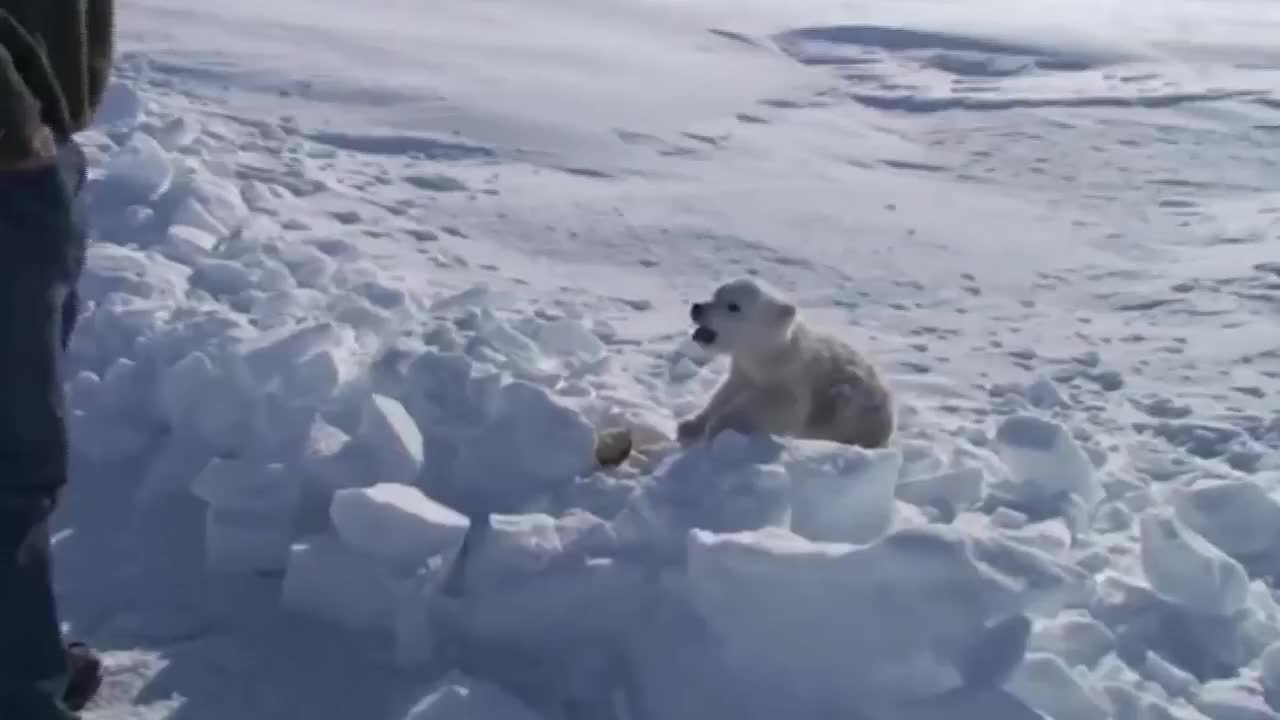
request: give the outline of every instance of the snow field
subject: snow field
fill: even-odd
[[[87,304],[72,351],[71,404],[75,443],[95,463],[140,462],[134,501],[144,511],[178,497],[201,503],[204,568],[210,576],[267,576],[279,582],[271,598],[282,611],[385,640],[385,657],[408,671],[444,666],[455,670],[405,711],[404,719],[561,717],[587,707],[591,717],[695,718],[720,717],[1033,718],[1037,712],[1057,720],[1274,719],[1280,672],[1280,610],[1267,584],[1278,555],[1279,476],[1144,483],[1053,415],[1063,396],[1052,379],[1002,390],[998,400],[1019,410],[943,438],[903,434],[890,450],[864,451],[830,444],[723,435],[707,446],[677,452],[668,439],[676,418],[656,401],[618,402],[620,348],[591,316],[500,308],[482,285],[455,292],[399,285],[340,231],[317,230],[306,242],[284,239],[283,226],[299,223],[288,182],[245,176],[218,130],[160,111],[118,83],[91,144],[93,209],[99,233],[81,283]],[[626,422],[649,452],[614,472],[591,464],[595,428]],[[687,382],[717,371],[683,343],[671,352],[667,377]]]

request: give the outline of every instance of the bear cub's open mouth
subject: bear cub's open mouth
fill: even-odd
[[[717,336],[717,332],[704,326],[699,326],[692,332],[692,339],[696,342],[704,345],[713,343]]]

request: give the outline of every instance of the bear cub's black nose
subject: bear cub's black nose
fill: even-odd
[[[700,320],[704,310],[704,305],[701,303],[693,303],[690,310],[691,319],[696,322]]]

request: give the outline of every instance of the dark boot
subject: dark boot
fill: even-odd
[[[63,704],[72,711],[80,711],[90,702],[100,689],[103,679],[103,669],[101,659],[83,643],[74,642],[68,645],[66,653],[68,671],[66,687],[63,693]]]

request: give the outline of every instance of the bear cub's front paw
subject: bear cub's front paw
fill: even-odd
[[[700,439],[704,436],[706,428],[705,422],[699,418],[693,417],[679,422],[677,428],[677,439],[683,445],[687,445]]]

